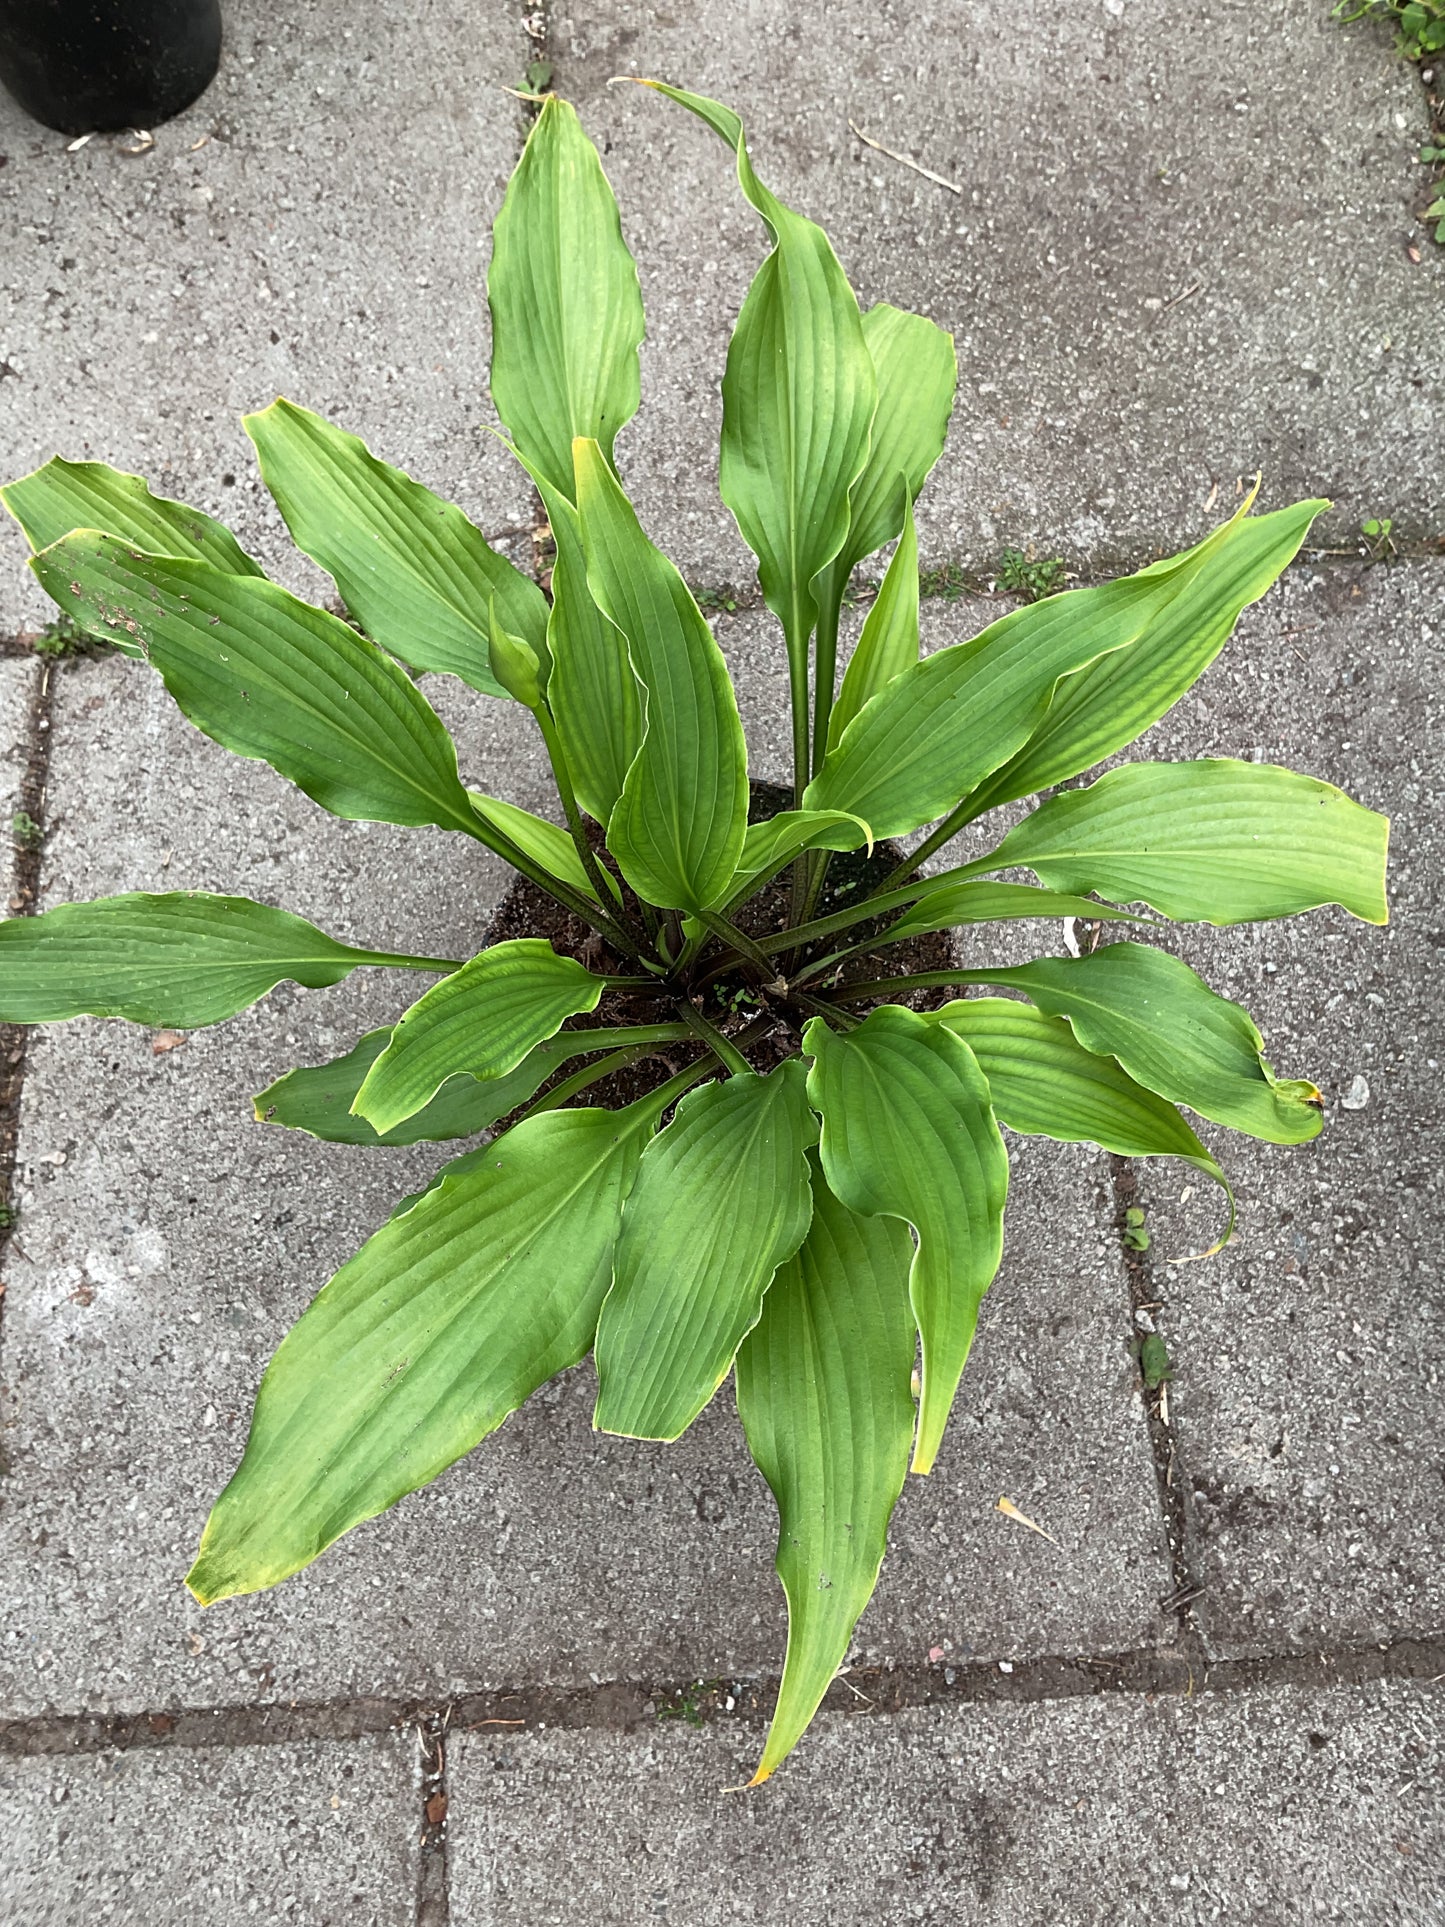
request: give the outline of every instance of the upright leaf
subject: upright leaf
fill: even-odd
[[[537,473],[536,480],[546,506],[555,544],[551,612],[546,638],[552,666],[546,695],[579,803],[597,822],[606,825],[622,794],[626,777],[642,743],[644,701],[623,634],[599,611],[589,587],[580,520],[571,502]]]
[[[818,1017],[804,1032],[804,1048],[815,1060],[808,1079],[809,1100],[822,1119],[821,1159],[830,1187],[851,1210],[908,1220],[919,1237],[910,1277],[910,1295],[921,1338],[923,1371],[914,1471],[931,1471],[976,1327],[978,1306],[999,1265],[1009,1161],[990,1104],[989,1086],[970,1049],[954,1033],[901,1006],[884,1005],[848,1034],[836,1034]]]
[[[798,855],[810,850],[852,851],[866,844],[871,852],[872,840],[868,825],[847,812],[782,811],[776,816],[748,826],[735,878],[728,894],[730,903],[739,901]]]
[[[674,566],[649,542],[595,441],[576,444],[578,499],[590,586],[599,607],[626,639],[633,669],[645,693],[643,738],[608,826],[608,845],[632,888],[655,906],[695,912],[713,907],[727,894],[743,846],[748,800],[745,746],[733,689],[720,651],[692,596]]]
[[[969,641],[942,650],[895,676],[848,724],[804,794],[803,807],[850,809],[869,821],[878,837],[901,835],[947,813],[1018,749],[1038,726],[1062,677],[1103,656],[1138,641],[1200,571],[1209,571],[1212,551],[1207,543],[1170,562],[1097,587],[1068,591],[1011,612]]]
[[[777,1568],[788,1602],[789,1631],[786,1661],[769,1735],[752,1784],[766,1780],[800,1739],[848,1650],[854,1627],[873,1590],[885,1549],[887,1523],[906,1476],[916,1414],[909,1386],[916,1340],[907,1291],[913,1245],[906,1227],[894,1219],[856,1215],[834,1195],[811,1154],[813,1213],[807,1237],[795,1257],[784,1263],[764,1297],[761,1317],[737,1353],[737,1398],[750,1451],[776,1498],[779,1514]]]
[[[649,1144],[623,1219],[612,1289],[602,1310],[595,1346],[599,1389],[595,1422],[599,1430],[670,1441],[685,1431],[725,1379],[739,1344],[754,1324],[776,1268],[795,1253],[807,1231],[812,1208],[806,1154],[817,1133],[806,1100],[803,1067],[793,1059],[766,1076],[740,1075],[704,1086],[680,1100],[674,1120]]]
[[[1278,767],[1225,759],[1178,763],[1133,763],[1115,769],[1087,788],[1056,793],[1009,833],[994,854],[998,866],[1027,865],[1047,884],[1148,904],[1169,917],[1221,925],[1291,915],[1334,902],[1370,923],[1386,923],[1385,869],[1389,822],[1327,783]]]
[[[352,1108],[382,1135],[426,1107],[449,1077],[464,1073],[481,1081],[499,1079],[518,1066],[532,1046],[556,1033],[568,1016],[595,1009],[606,983],[542,939],[517,939],[489,947],[434,987],[405,1013],[359,1088]]]
[[[782,623],[791,656],[801,655],[818,616],[813,579],[840,552],[849,528],[849,491],[865,463],[879,388],[855,297],[824,231],[785,206],[758,179],[751,165],[741,120],[730,108],[706,98],[649,80],[648,85],[697,114],[735,151],[741,191],[762,217],[774,245],[750,287],[732,337],[722,387],[724,413],[720,457],[720,491],[759,563],[759,577],[766,603]]]
[[[1189,554],[1208,557],[1208,567],[1191,573],[1180,595],[1156,616],[1133,643],[1064,678],[1044,717],[1022,748],[980,786],[972,802],[975,814],[1066,781],[1127,745],[1164,714],[1206,670],[1232,632],[1242,609],[1262,597],[1296,554],[1314,518],[1330,504],[1313,499],[1259,517],[1248,516],[1252,493],[1233,519]]]
[[[202,1604],[272,1586],[306,1566],[345,1532],[431,1480],[501,1424],[538,1386],[587,1354],[610,1277],[620,1211],[657,1111],[647,1099],[623,1112],[578,1108],[543,1114],[506,1133],[471,1170],[453,1174],[379,1231],[328,1283],[281,1345],[262,1382],[244,1458],[210,1515],[187,1584]]]
[[[899,483],[899,493],[904,509],[902,536],[876,597],[865,619],[859,641],[850,660],[830,716],[828,748],[834,748],[847,725],[869,701],[899,675],[918,662],[920,652],[918,547],[912,507]]]
[[[350,612],[378,644],[417,670],[450,673],[489,696],[505,696],[488,665],[488,608],[494,602],[504,629],[538,645],[544,641],[549,611],[538,587],[490,546],[461,510],[374,456],[362,440],[309,411],[281,398],[264,411],[245,417],[243,424],[255,446],[262,475],[297,545],[332,575]]]
[[[1113,1057],[1084,1049],[1068,1023],[1025,1002],[983,997],[957,1001],[928,1017],[959,1035],[973,1052],[988,1081],[994,1112],[1004,1125],[1025,1135],[1042,1135],[1064,1142],[1090,1141],[1122,1156],[1173,1155],[1184,1159],[1223,1188],[1230,1202],[1230,1229],[1233,1223],[1233,1193],[1219,1165],[1176,1109],[1130,1077]]]
[[[495,224],[488,293],[492,322],[491,389],[496,408],[523,457],[562,495],[573,498],[573,441],[580,436],[596,442],[610,466],[615,435],[637,410],[640,392],[637,350],[644,333],[642,304],[635,265],[622,236],[616,202],[595,150],[569,104],[552,95],[534,122]]]
[[[569,833],[564,828],[504,800],[469,791],[473,808],[480,820],[497,836],[505,838],[527,857],[579,893],[596,902],[596,892]],[[616,891],[615,881],[604,867],[603,872]]]
[[[1277,1080],[1263,1056],[1260,1034],[1245,1010],[1209,989],[1184,962],[1164,951],[1125,941],[1077,958],[1042,958],[1023,966],[967,972],[967,982],[1016,986],[1046,1013],[1067,1018],[1081,1044],[1090,1051],[1112,1055],[1136,1081],[1170,1101],[1189,1107],[1205,1117],[1267,1141],[1289,1144],[1311,1139],[1321,1130],[1320,1093],[1311,1082]]]
[[[312,989],[335,985],[360,965],[379,964],[446,971],[448,963],[354,948],[335,941],[299,917],[244,898],[192,893],[134,894],[57,906],[39,915],[0,920],[0,1022],[40,1023],[87,1015],[125,1018],[141,1024],[189,1029],[220,1022],[256,1001],[284,979]]]
[[[203,732],[240,756],[266,761],[324,807],[340,817],[449,828],[477,834],[471,805],[457,773],[455,748],[437,716],[403,669],[345,623],[260,577],[227,574],[202,561],[148,555],[114,537],[81,532],[63,539],[33,558],[32,566],[52,599],[105,633],[121,632],[141,648],[183,711]]]

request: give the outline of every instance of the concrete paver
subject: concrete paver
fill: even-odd
[[[350,1743],[319,1742],[233,1749],[148,1749],[95,1755],[0,1758],[0,1792],[7,1820],[0,1838],[0,1912],[9,1927],[69,1927],[81,1920],[103,1927],[226,1927],[238,1920],[304,1921],[317,1927],[405,1927],[412,1921],[418,1812],[410,1739],[387,1736]]]
[[[595,1730],[461,1735],[453,1742],[452,1921],[460,1927],[546,1927],[578,1920],[613,1927],[659,1917],[679,1927],[718,1927],[732,1921],[933,1921],[955,1927],[1099,1927],[1148,1922],[1376,1922],[1421,1927],[1436,1919],[1445,1858],[1440,1779],[1444,1727],[1440,1689],[1395,1683],[1353,1692],[1281,1689],[1154,1699],[1120,1695],[1012,1706],[963,1704],[879,1718],[826,1715],[767,1787],[742,1795],[761,1738],[729,1722],[694,1731],[672,1724],[630,1736]]]
[[[198,1612],[179,1587],[205,1508],[239,1455],[259,1370],[311,1293],[439,1158],[435,1153],[348,1150],[254,1125],[247,1096],[293,1062],[320,1061],[399,1008],[415,987],[353,982],[330,993],[277,992],[257,1009],[157,1057],[148,1033],[117,1024],[75,1023],[34,1037],[18,1171],[23,1233],[9,1257],[6,1350],[13,1502],[5,1515],[6,1711],[139,1707],[368,1692],[448,1692],[487,1684],[774,1671],[784,1646],[771,1503],[746,1454],[726,1395],[675,1448],[600,1438],[590,1430],[590,1367],[547,1389],[463,1466],[348,1540],[278,1594]],[[862,1652],[875,1659],[1113,1649],[1160,1636],[1156,1600],[1170,1589],[1140,1408],[1124,1343],[1128,1324],[1102,1158],[1020,1141],[1009,1225],[1012,1252],[989,1306],[941,1470],[910,1485]],[[297,909],[342,936],[459,955],[478,942],[501,872],[445,836],[335,823],[261,767],[230,758],[183,723],[146,670],[115,658],[68,671],[57,697],[46,902],[134,887],[238,888]],[[542,802],[534,761],[509,707],[450,699],[466,768],[522,802]],[[1001,1491],[1056,1533],[1063,1555],[993,1511]]]
[[[3,869],[7,897],[10,871],[12,819],[18,803],[29,754],[31,710],[40,666],[34,659],[0,659],[0,824],[3,828],[6,850]]]
[[[333,417],[430,486],[458,500],[487,532],[530,521],[526,479],[481,424],[496,420],[486,399],[489,329],[483,286],[492,219],[521,142],[521,108],[497,88],[518,83],[530,53],[519,10],[494,0],[462,10],[434,3],[399,11],[382,0],[313,1],[282,16],[259,0],[230,0],[222,68],[213,86],[137,155],[128,136],[100,136],[76,153],[0,94],[0,363],[5,365],[0,460],[7,480],[58,453],[142,472],[155,488],[219,515],[288,586],[318,588],[326,579],[297,555],[260,481],[238,416],[283,394]],[[0,514],[0,633],[50,620],[50,604],[23,568],[24,541]]]
[[[1420,534],[1445,526],[1438,443],[1445,266],[1413,220],[1425,181],[1416,156],[1427,125],[1420,85],[1383,35],[1348,30],[1288,0],[1089,1],[1061,12],[1048,4],[805,8],[769,0],[730,10],[685,0],[663,11],[628,0],[556,8],[549,29],[557,88],[574,100],[603,152],[641,270],[649,320],[642,414],[619,442],[619,464],[650,529],[695,580],[752,584],[753,564],[716,492],[718,388],[729,330],[765,243],[717,138],[672,104],[609,77],[654,75],[728,100],[744,115],[761,178],[826,227],[866,304],[882,299],[925,313],[956,334],[962,383],[950,441],[918,510],[923,557],[987,563],[1008,543],[1105,567],[1199,539],[1210,494],[1263,467],[1270,504],[1321,492],[1340,501],[1320,540],[1336,547],[1366,516],[1387,513]],[[860,144],[848,121],[961,186],[955,195]]]
[[[1445,667],[1445,564],[1292,574],[1183,705],[1140,746],[1137,755],[1253,754],[1324,777],[1392,817],[1390,928],[1372,929],[1336,911],[1229,932],[1179,931],[1167,940],[1216,987],[1252,1011],[1280,1076],[1312,1076],[1326,1094],[1324,1133],[1312,1146],[1282,1150],[1207,1131],[1242,1189],[1238,1242],[1210,1264],[1160,1270],[1163,1328],[1177,1365],[1171,1396],[1207,1592],[1198,1610],[1219,1651],[1357,1643],[1437,1630],[1445,1621],[1445,1542],[1438,1495],[1445,1462],[1438,1422],[1445,1342],[1437,1284],[1445,1267],[1439,1062],[1445,1055],[1439,973],[1442,812],[1441,669]],[[1181,1209],[1174,1173],[1141,1171],[1141,1184],[1160,1253],[1198,1249],[1200,1199]],[[1352,1108],[1357,1077],[1369,1090],[1363,1109]]]

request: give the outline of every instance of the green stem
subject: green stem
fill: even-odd
[[[814,713],[812,755],[812,768],[820,768],[826,752],[831,713],[835,697],[837,650],[842,588],[834,595],[830,572],[820,602],[814,671]]]
[[[954,969],[924,972],[844,986],[830,993],[834,1001],[853,1002],[886,997],[916,989],[987,983],[994,981],[997,973],[990,971],[971,971]]]
[[[403,954],[367,951],[353,953],[357,958],[358,964],[400,968],[419,971],[430,971],[442,974],[451,974],[462,967],[462,962],[420,957]]]
[[[799,808],[810,777],[809,723],[808,628],[800,622],[800,610],[795,597],[791,624],[785,624],[785,640],[789,664],[790,700],[792,718],[795,806]]]
[[[622,954],[638,959],[637,946],[597,904],[531,859],[507,836],[487,823],[478,815],[469,824],[457,819],[457,826],[533,882],[547,894],[600,933]]]
[[[654,1054],[658,1046],[651,1044],[644,1044],[614,1051],[568,1077],[528,1108],[518,1122],[562,1106],[574,1096],[615,1072]]]
[[[752,1068],[745,1057],[726,1036],[713,1025],[685,998],[678,999],[677,1006],[680,1016],[698,1038],[735,1074],[752,1074]]]
[[[970,799],[965,798],[929,835],[917,849],[885,876],[872,894],[877,895],[885,893],[906,882],[930,855],[975,819],[982,811],[970,806]],[[962,866],[966,869],[977,869],[975,866]]]
[[[699,919],[709,931],[738,955],[763,973],[766,982],[776,981],[778,974],[776,966],[755,942],[719,913],[708,911],[698,912]]]
[[[610,900],[610,887],[593,852],[576,798],[564,749],[549,710],[543,702],[534,712],[547,752],[571,837],[584,871],[600,903],[605,904]]]
[[[770,953],[825,937],[896,908],[903,908],[941,888],[947,887],[999,867],[989,858],[984,858],[928,878],[920,879],[891,890],[860,899],[851,907],[758,940],[759,948]]]

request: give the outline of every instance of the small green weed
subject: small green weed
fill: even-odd
[[[1032,561],[1026,552],[1015,548],[1005,548],[1000,556],[997,568],[997,584],[1000,589],[1027,602],[1035,602],[1056,591],[1062,586],[1065,570],[1065,563],[1057,557]]]
[[[1157,1391],[1166,1381],[1172,1381],[1174,1374],[1165,1343],[1157,1332],[1146,1334],[1138,1344],[1138,1363],[1143,1383],[1148,1391]]]
[[[734,613],[738,606],[737,593],[731,584],[724,584],[716,588],[694,587],[692,593],[697,605],[705,614],[718,613]]]
[[[1127,1250],[1142,1253],[1150,1248],[1151,1238],[1146,1226],[1146,1215],[1143,1207],[1131,1206],[1125,1210],[1122,1238]]]
[[[34,637],[30,647],[39,655],[53,657],[66,657],[90,653],[108,652],[112,646],[106,639],[92,634],[82,628],[68,615],[61,614]]]
[[[1367,544],[1371,561],[1376,562],[1388,561],[1398,556],[1398,549],[1392,535],[1393,519],[1389,517],[1380,518],[1372,517],[1362,522],[1360,527]]]
[[[44,839],[44,829],[23,809],[15,811],[11,820],[12,835],[15,845],[22,850],[32,851],[40,849]]]
[[[699,1679],[687,1687],[680,1689],[674,1701],[657,1707],[657,1720],[680,1720],[699,1728],[704,1722],[703,1701],[720,1687],[722,1681]]]
[[[1445,0],[1338,0],[1331,16],[1347,24],[1364,19],[1387,20],[1394,25],[1396,32],[1395,46],[1399,52],[1412,61],[1420,61],[1445,50]]]

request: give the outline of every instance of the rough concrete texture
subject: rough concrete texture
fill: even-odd
[[[627,1927],[654,1918],[685,1927],[767,1920],[871,1927],[871,1922],[924,1920],[956,1927],[1117,1927],[1117,1923],[1324,1922],[1420,1927],[1436,1921],[1445,1861],[1440,1779],[1445,1733],[1440,1689],[1396,1684],[1351,1693],[1289,1689],[1149,1701],[1111,1696],[1028,1705],[955,1705],[882,1718],[826,1716],[774,1782],[742,1794],[761,1737],[732,1726],[668,1727],[626,1739],[600,1731],[461,1736],[453,1745],[457,1816],[451,1843],[453,1927],[544,1927],[586,1919],[590,1927]]]
[[[1155,1270],[1163,1330],[1177,1364],[1170,1402],[1192,1491],[1202,1622],[1217,1649],[1340,1645],[1445,1625],[1445,1535],[1439,1498],[1445,1459],[1439,1420],[1445,1344],[1438,1285],[1445,1266],[1445,1206],[1440,1169],[1440,1061],[1445,1054],[1440,983],[1445,608],[1445,565],[1291,574],[1181,708],[1141,744],[1138,755],[1251,755],[1327,778],[1392,818],[1391,926],[1377,930],[1336,911],[1230,932],[1183,930],[1168,943],[1256,1017],[1279,1075],[1313,1077],[1326,1097],[1323,1136],[1293,1151],[1209,1132],[1242,1191],[1238,1241],[1212,1264]],[[1158,1252],[1198,1248],[1200,1197],[1181,1209],[1174,1172],[1140,1172]]]
[[[1336,547],[1368,515],[1390,513],[1416,534],[1439,533],[1445,518],[1439,451],[1445,259],[1415,220],[1428,181],[1416,158],[1428,124],[1422,88],[1382,34],[1347,32],[1321,7],[1260,0],[1093,0],[1062,10],[1046,4],[797,8],[772,0],[736,7],[608,3],[558,7],[548,28],[558,88],[578,103],[617,189],[649,312],[642,415],[619,443],[620,463],[651,530],[698,581],[752,583],[754,566],[716,492],[718,384],[732,323],[765,244],[760,222],[738,194],[725,148],[679,107],[608,77],[655,75],[728,100],[744,115],[761,178],[827,229],[866,306],[880,299],[927,314],[956,335],[962,380],[950,443],[919,507],[924,558],[987,561],[1006,543],[1102,565],[1195,541],[1209,523],[1210,492],[1262,467],[1270,506],[1302,494],[1332,494],[1340,503],[1322,538]],[[962,187],[955,195],[860,143],[848,122]]]
[[[0,1835],[0,1913],[9,1927],[195,1927],[227,1927],[239,1920],[307,1923],[307,1927],[400,1927],[411,1921],[419,1803],[413,1790],[413,1741],[388,1736],[345,1744],[321,1742],[228,1750],[145,1750],[87,1756],[0,1759],[0,1791],[7,1821]]]
[[[279,991],[250,1013],[157,1055],[149,1032],[84,1022],[37,1033],[25,1097],[17,1189],[23,1233],[7,1264],[6,1378],[10,1401],[4,1709],[11,1713],[321,1697],[356,1692],[447,1693],[483,1685],[775,1670],[784,1644],[771,1503],[747,1456],[727,1393],[676,1448],[593,1435],[590,1367],[546,1390],[466,1463],[272,1596],[198,1610],[180,1586],[207,1505],[240,1454],[256,1379],[278,1340],[321,1282],[444,1153],[349,1150],[254,1124],[248,1096],[294,1062],[324,1062],[417,991],[355,980],[329,993]],[[989,1305],[942,1466],[930,1481],[913,1481],[897,1520],[894,1557],[859,1643],[869,1660],[1117,1649],[1160,1636],[1156,1601],[1170,1589],[1111,1233],[1106,1165],[1087,1153],[1020,1142],[1007,1264]],[[133,887],[235,888],[295,908],[342,937],[456,955],[478,945],[496,872],[453,838],[334,822],[261,766],[237,762],[185,725],[148,671],[114,658],[71,668],[61,680],[54,734],[45,903]],[[433,686],[462,737],[464,767],[524,802],[542,802],[516,710]],[[1055,1533],[1061,1553],[993,1510],[1001,1492]]]
[[[481,424],[495,419],[486,396],[489,331],[483,285],[492,219],[522,140],[521,108],[497,87],[518,84],[530,53],[519,10],[493,0],[461,10],[434,0],[401,11],[381,0],[294,6],[283,16],[259,0],[227,4],[225,57],[216,83],[139,154],[132,136],[98,136],[76,153],[0,94],[0,366],[5,387],[0,462],[7,480],[58,453],[142,472],[156,489],[220,515],[289,586],[317,586],[324,579],[295,552],[260,480],[238,417],[281,394],[336,418],[429,486],[457,499],[488,533],[531,520],[526,479]],[[0,633],[49,620],[51,606],[23,568],[24,540],[0,514]]]
[[[40,665],[32,659],[0,659],[0,825],[4,832],[5,854],[1,869],[8,890],[14,813],[19,800],[29,754],[29,728],[31,711]]]

